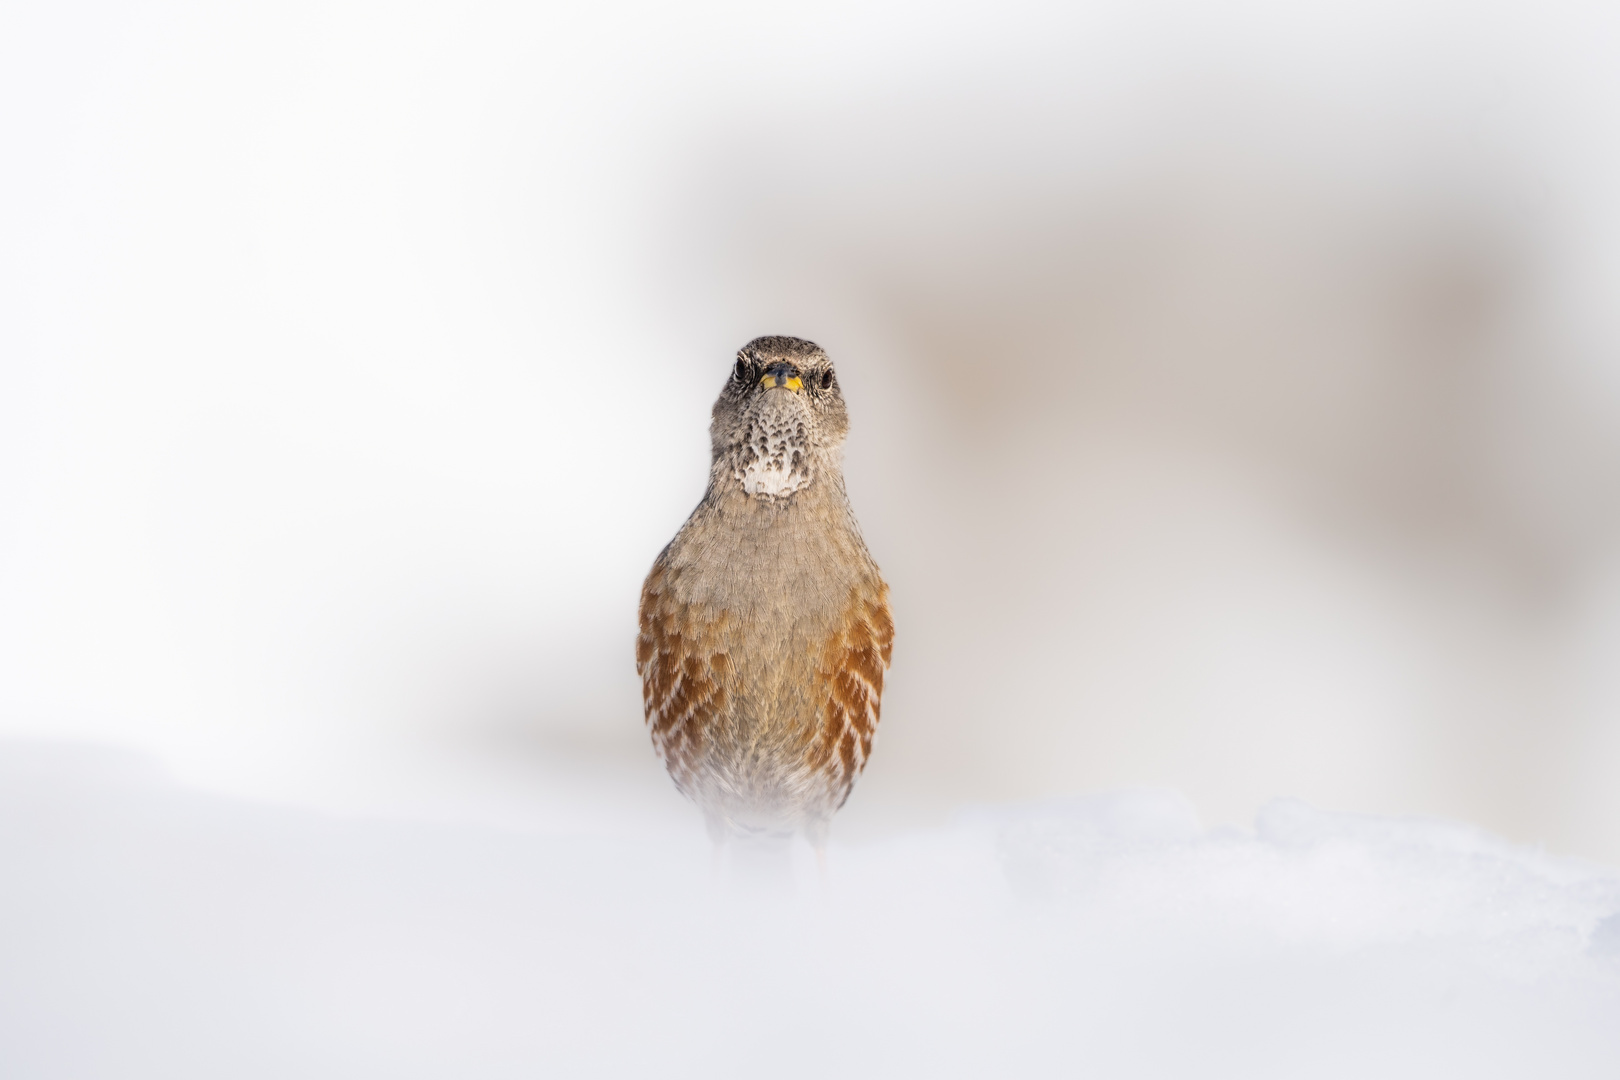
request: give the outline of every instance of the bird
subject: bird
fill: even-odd
[[[650,739],[676,787],[701,810],[717,853],[730,839],[769,843],[804,835],[824,869],[830,820],[848,798],[871,753],[895,633],[886,584],[862,537],[843,482],[843,444],[850,424],[838,377],[826,352],[811,341],[785,336],[762,336],[742,346],[711,413],[711,469],[701,502],[655,560],[641,591],[636,657]]]

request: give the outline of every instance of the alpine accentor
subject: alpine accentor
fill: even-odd
[[[841,449],[849,424],[837,377],[826,353],[810,341],[767,335],[744,346],[711,414],[712,465],[705,497],[654,563],[641,594],[637,663],[652,741],[679,790],[703,809],[712,837],[804,834],[820,850],[832,815],[843,805],[870,752],[894,635],[885,584],[863,541],[844,489]]]

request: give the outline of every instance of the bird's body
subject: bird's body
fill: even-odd
[[[642,592],[637,658],[652,741],[679,789],[702,808],[713,836],[805,834],[819,847],[870,753],[893,636],[886,586],[866,548],[844,491],[840,455],[847,421],[830,363],[819,347],[793,338],[760,338],[745,347],[714,411],[712,473],[702,502],[656,560]]]

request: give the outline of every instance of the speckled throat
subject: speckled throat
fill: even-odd
[[[769,499],[786,498],[813,484],[817,474],[815,446],[810,435],[811,418],[800,394],[786,389],[764,391],[756,407],[750,409],[738,443],[727,448],[731,475],[749,495]]]

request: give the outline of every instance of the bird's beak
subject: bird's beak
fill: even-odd
[[[803,385],[801,378],[792,367],[786,364],[774,364],[767,368],[761,379],[761,387],[767,389],[775,387],[783,387],[796,392],[801,390]]]

